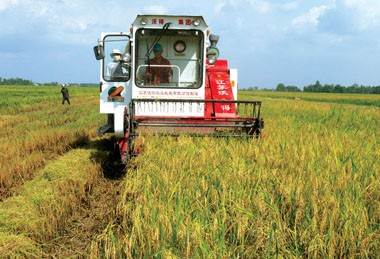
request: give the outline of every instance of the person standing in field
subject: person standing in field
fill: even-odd
[[[69,91],[65,84],[61,84],[62,88],[61,87],[62,99],[62,106],[66,100],[69,105],[70,105],[69,95]]]

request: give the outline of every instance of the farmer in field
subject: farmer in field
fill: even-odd
[[[69,105],[70,105],[69,95],[69,91],[65,84],[61,84],[62,88],[61,87],[62,99],[62,106],[66,100]]]

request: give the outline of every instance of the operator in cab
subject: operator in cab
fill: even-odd
[[[113,49],[112,53],[110,53],[111,58],[113,59],[111,62],[107,64],[106,73],[106,78],[109,80],[113,81],[114,80],[118,80],[116,81],[122,80],[128,77],[128,70],[122,58],[123,56],[120,50],[118,49]]]
[[[155,57],[149,60],[148,67],[146,73],[146,77],[148,81],[155,85],[159,85],[161,83],[170,83],[170,78],[173,74],[172,70],[169,66],[171,65],[169,60],[165,58],[162,56],[163,52],[163,48],[161,44],[160,43],[156,43],[153,48],[153,52]],[[157,66],[150,66],[152,65],[159,65]]]

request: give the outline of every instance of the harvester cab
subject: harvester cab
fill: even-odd
[[[100,112],[108,115],[108,122],[97,130],[99,134],[109,132],[115,135],[122,160],[126,160],[135,153],[134,144],[135,138],[148,132],[152,132],[156,134],[173,135],[186,134],[194,136],[238,136],[259,137],[265,124],[260,116],[261,101],[237,101],[237,69],[230,69],[227,60],[219,59],[219,51],[216,45],[219,39],[218,35],[209,34],[210,30],[202,16],[137,15],[129,32],[102,33],[94,50],[95,58],[100,61]]]

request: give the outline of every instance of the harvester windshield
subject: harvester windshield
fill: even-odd
[[[176,30],[148,29],[144,28],[137,30],[135,39],[136,45],[135,54],[136,52],[135,66],[136,80],[135,84],[139,87],[147,87],[158,86],[161,88],[199,88],[202,83],[202,66],[203,32],[195,30]]]

